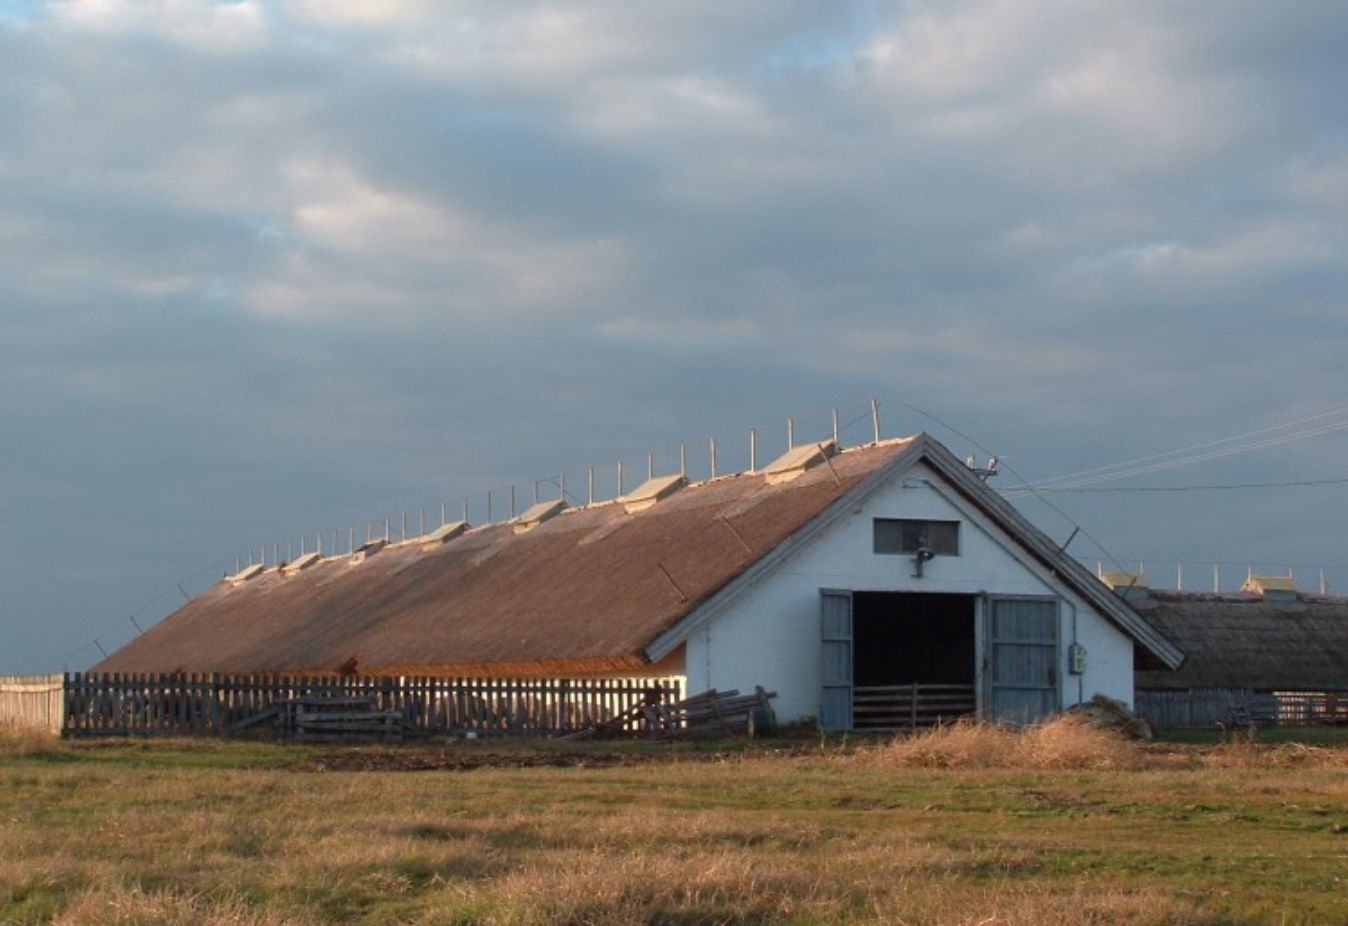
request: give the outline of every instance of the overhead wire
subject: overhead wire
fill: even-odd
[[[1170,493],[1196,491],[1234,490],[1253,489],[1316,487],[1348,483],[1348,478],[1270,482],[1257,482],[1222,484],[1207,484],[1180,486],[1112,487],[1064,487],[1060,488],[1037,486],[1038,490],[1045,493]]]
[[[1121,462],[1040,480],[1034,486],[1040,490],[1056,489],[1064,485],[1078,486],[1165,470],[1208,460],[1221,458],[1348,429],[1348,417],[1311,427],[1302,427],[1313,422],[1348,414],[1348,406],[1294,421],[1233,436]],[[1251,441],[1252,436],[1261,438]]]
[[[998,458],[1000,466],[1008,472],[1024,486],[1026,490],[1035,495],[1047,506],[1074,527],[1074,534],[1079,533],[1088,540],[1118,568],[1122,568],[1118,559],[1097,539],[1073,518],[1047,498],[1043,497],[1030,483],[1009,464]],[[971,443],[979,450],[991,457],[996,455],[980,442],[926,411],[907,402],[901,404]]]

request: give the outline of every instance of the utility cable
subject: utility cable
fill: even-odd
[[[1012,475],[1028,492],[1033,494],[1052,510],[1056,512],[1092,543],[1118,570],[1123,568],[1119,561],[1102,543],[1064,511],[1048,499],[1043,497],[1028,481],[1011,466],[999,458],[999,465]],[[971,443],[989,457],[996,456],[988,448],[973,438],[931,414],[910,403],[902,402],[904,406],[916,412]]]
[[[1300,427],[1327,418],[1341,416],[1348,412],[1346,407],[1306,418],[1217,440],[1062,475],[1041,481],[1038,485],[1041,489],[1060,482],[1074,482],[1085,477],[1108,474],[1121,470],[1137,467],[1139,471],[1152,471],[1149,467],[1168,468],[1171,464],[1178,465],[1171,457],[1195,462],[1264,447],[1340,430],[1348,426],[1348,420],[1329,423],[1298,431],[1278,435],[1235,448],[1221,446],[1258,436]],[[1192,453],[1200,450],[1209,452],[1200,454]]]

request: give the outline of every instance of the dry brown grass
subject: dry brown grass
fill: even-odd
[[[0,722],[0,755],[27,756],[54,751],[60,746],[60,738],[55,734],[48,731],[9,722]]]
[[[896,740],[891,744],[869,753],[868,758],[884,766],[956,769],[1030,769],[1109,770],[1139,768],[1146,762],[1144,752],[1136,743],[1111,730],[1098,727],[1083,717],[1069,714],[1056,717],[1045,723],[1022,730],[973,721],[961,721]]]
[[[319,772],[308,751],[234,743],[64,743],[52,755],[0,753],[0,924],[278,926],[432,924],[720,924],[887,923],[1025,926],[1277,923],[1298,926],[1340,921],[1348,778],[1335,767],[1207,768],[1196,758],[1134,770],[1099,769],[1112,755],[1074,727],[1053,725],[1040,731],[965,730],[964,754],[992,740],[1007,768],[933,769],[877,760],[896,746],[863,753],[811,753],[721,762],[585,768],[480,768],[470,772]],[[285,767],[277,757],[293,753],[306,761]]]
[[[64,911],[52,919],[53,926],[85,926],[90,923],[105,926],[167,926],[171,924],[194,924],[198,926],[309,926],[316,921],[301,914],[281,914],[273,910],[251,908],[242,898],[231,895],[215,898],[199,894],[185,894],[166,890],[146,891],[133,885],[116,885],[89,890],[77,896]]]
[[[1252,737],[1234,737],[1201,756],[1202,765],[1214,768],[1245,769],[1319,768],[1348,768],[1348,749],[1290,743],[1267,745],[1260,744]]]

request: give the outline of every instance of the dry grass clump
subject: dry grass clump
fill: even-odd
[[[101,926],[167,926],[171,924],[194,924],[198,926],[309,926],[316,921],[306,916],[285,915],[269,909],[252,909],[240,898],[232,895],[214,899],[202,895],[161,890],[147,891],[135,886],[118,885],[95,888],[77,896],[66,909],[52,920],[54,926],[85,926],[92,923]]]
[[[1292,743],[1269,745],[1258,744],[1252,736],[1230,738],[1202,756],[1202,765],[1215,768],[1250,769],[1315,768],[1348,768],[1348,749]]]
[[[0,722],[0,754],[24,756],[56,751],[60,744],[60,738],[50,731],[11,722]]]
[[[877,751],[876,757],[883,765],[954,769],[1093,769],[1102,770],[1135,768],[1142,764],[1143,754],[1137,746],[1117,732],[1095,726],[1087,718],[1068,714],[1023,730],[969,720],[961,720],[952,725],[936,727],[910,737],[899,739]]]

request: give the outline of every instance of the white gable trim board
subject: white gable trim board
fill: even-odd
[[[1059,561],[1047,564],[964,493],[955,489],[929,458],[929,446],[907,450],[850,491],[809,525],[745,572],[647,648],[654,660],[683,645],[689,690],[766,687],[779,692],[775,707],[782,723],[816,719],[825,727],[853,727],[850,699],[856,696],[863,721],[867,704],[911,681],[936,684],[948,676],[952,690],[965,685],[982,715],[1025,721],[1102,693],[1131,704],[1134,636],[1065,578]],[[876,552],[875,520],[958,523],[958,552],[924,559],[919,577],[913,555]]]

